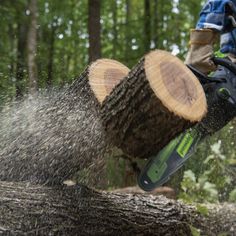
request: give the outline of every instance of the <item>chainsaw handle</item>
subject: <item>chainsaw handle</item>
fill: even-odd
[[[214,63],[214,64],[223,66],[230,70],[232,72],[236,75],[236,65],[228,59],[227,58],[223,58],[213,57],[212,60]]]
[[[205,74],[198,70],[194,67],[190,65],[186,65],[198,79],[202,85],[203,85],[214,82],[216,83],[220,83],[225,82],[225,79],[223,78],[218,78],[210,77],[206,75]]]

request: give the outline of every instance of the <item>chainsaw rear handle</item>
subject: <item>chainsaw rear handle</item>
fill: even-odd
[[[204,85],[210,82],[211,84],[212,82],[219,83],[226,82],[226,79],[224,78],[217,78],[213,76],[214,77],[210,77],[206,75],[200,71],[198,70],[194,67],[190,65],[186,65],[199,80],[202,85]],[[220,65],[228,69],[229,70],[236,76],[236,66],[232,61],[227,58],[212,57],[212,60],[216,66]]]
[[[208,85],[213,83],[214,84],[216,93],[221,99],[226,100],[232,104],[232,105],[236,106],[236,66],[231,60],[226,57],[227,58],[212,57],[212,60],[216,66],[221,66],[222,68],[223,69],[217,71],[219,72],[216,76],[215,72],[212,76],[208,76],[204,74],[203,73],[192,66],[191,65],[187,65],[187,66],[192,72],[197,77],[205,89]]]
[[[202,85],[206,85],[205,84],[216,82],[214,83],[221,83],[226,81],[225,78],[220,78],[210,77],[201,72],[191,65],[186,65],[198,79]]]
[[[236,66],[233,62],[226,58],[223,58],[213,57],[212,60],[213,61],[215,65],[220,65],[226,67],[228,69],[236,75]]]

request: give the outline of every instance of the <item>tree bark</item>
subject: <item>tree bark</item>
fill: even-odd
[[[123,150],[127,154],[134,157],[147,158],[161,150],[166,144],[185,129],[201,119],[205,115],[207,108],[205,94],[199,82],[180,60],[166,52],[157,50],[148,54],[141,60],[137,66],[132,69],[128,76],[121,81],[113,90],[109,96],[104,100],[102,108],[102,119],[107,132],[114,144]]]
[[[37,7],[37,0],[31,0],[29,4],[30,16],[30,21],[28,35],[27,43],[28,55],[28,65],[29,85],[29,93],[33,95],[37,93],[38,87],[38,72],[36,60],[37,48],[37,16],[38,12]]]
[[[24,183],[14,183],[0,182],[0,234],[7,235],[113,235],[165,235],[170,236],[191,235],[191,227],[195,227],[201,230],[202,235],[214,236],[224,232],[228,235],[235,235],[236,221],[236,206],[232,204],[214,205],[209,205],[209,212],[208,216],[204,216],[197,212],[195,207],[186,205],[176,201],[168,199],[162,196],[153,196],[142,194],[117,194],[105,192],[98,192],[82,186],[78,186],[58,188],[51,188],[43,186],[35,186]]]
[[[99,0],[89,0],[88,3],[88,9],[89,7],[88,14],[88,23],[89,43],[89,62],[92,62],[101,57],[101,37],[100,32],[101,34],[100,14],[100,10],[101,6],[100,7],[101,1]]]

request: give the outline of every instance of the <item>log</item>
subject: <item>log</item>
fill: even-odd
[[[168,199],[162,196],[155,196],[143,194],[117,194],[105,192],[100,192],[81,186],[52,188],[44,186],[31,185],[26,183],[18,183],[0,182],[0,235],[88,235],[153,235],[170,236],[191,235],[191,226],[199,229],[202,235],[214,236],[224,232],[224,235],[235,235],[236,223],[236,206],[233,204],[210,205],[208,216],[200,214],[194,206],[186,205],[180,202]]]
[[[76,99],[73,96],[77,95],[78,98],[81,94],[89,100],[93,100],[100,108],[100,105],[104,100],[111,92],[114,87],[125,77],[129,74],[129,68],[124,65],[116,60],[108,59],[99,59],[87,66],[83,73],[77,78],[75,80],[70,87],[66,90],[66,96],[62,95],[62,99],[58,99],[58,104],[64,99]],[[67,95],[72,95],[68,97]]]
[[[127,154],[134,157],[146,158],[156,153],[181,132],[187,128],[193,125],[204,117],[207,111],[207,104],[205,94],[201,85],[198,80],[186,66],[176,57],[167,52],[159,50],[155,50],[146,55],[112,91],[102,104],[102,118],[104,126],[114,144],[123,150]]]
[[[44,105],[38,106],[36,101],[28,101],[20,103],[18,108],[12,110],[7,118],[1,120],[4,130],[0,129],[0,168],[0,180],[15,181],[29,181],[33,183],[48,184],[60,184],[65,180],[73,178],[75,174],[82,172],[83,178],[86,172],[99,174],[104,164],[103,156],[109,146],[109,140],[107,140],[100,119],[100,103],[109,94],[111,89],[128,73],[129,69],[120,63],[113,60],[105,59],[101,59],[91,64],[74,82],[65,92],[55,96],[44,104],[44,98],[37,99]],[[4,127],[10,122],[9,128]],[[88,176],[84,179],[88,181]]]

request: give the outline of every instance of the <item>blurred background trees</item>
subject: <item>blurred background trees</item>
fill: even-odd
[[[1,22],[0,47],[0,85],[1,99],[20,97],[27,93],[33,93],[37,90],[52,87],[61,87],[70,82],[78,75],[89,62],[101,57],[113,58],[131,67],[148,51],[155,48],[164,49],[172,52],[182,58],[186,54],[190,27],[194,27],[202,2],[179,0],[172,1],[156,0],[111,0],[70,0],[63,2],[40,0],[25,0],[13,1],[1,0],[0,5]]]
[[[83,69],[88,63],[101,57],[115,59],[131,67],[148,51],[155,48],[170,51],[183,60],[188,48],[189,30],[195,26],[202,4],[206,1],[184,0],[175,0],[171,1],[161,0],[75,0],[59,1],[37,0],[19,0],[15,1],[1,0],[0,5],[1,25],[0,42],[0,106],[4,105],[6,101],[19,99],[28,94],[34,94],[43,89],[61,88],[72,82],[75,77],[81,73]],[[212,189],[211,199],[227,199],[229,195],[233,198],[233,184],[236,180],[235,173],[235,151],[236,125],[233,121],[229,126],[199,147],[195,156],[184,168],[178,178],[175,185],[182,189],[182,195],[186,200],[191,194],[195,198],[197,193],[205,188]],[[109,159],[109,169],[108,173],[109,179],[107,187],[121,187],[135,183],[134,176],[124,160],[116,152],[116,158]],[[218,181],[221,175],[228,177]],[[219,158],[210,158],[211,155]],[[226,194],[224,184],[227,188]],[[188,171],[184,175],[184,170]],[[189,189],[190,185],[194,189]]]

